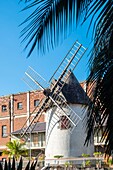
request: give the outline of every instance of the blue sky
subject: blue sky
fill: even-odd
[[[0,30],[0,95],[4,95],[13,94],[26,91],[31,90],[24,82],[22,79],[24,77],[24,73],[30,65],[32,67],[39,73],[48,81],[66,54],[76,40],[76,39],[86,47],[88,48],[88,50],[77,67],[74,72],[78,80],[81,81],[85,80],[87,76],[87,63],[88,59],[87,55],[91,45],[90,44],[90,34],[86,38],[87,23],[82,26],[78,26],[77,30],[74,31],[63,43],[53,50],[49,51],[49,52],[42,56],[37,56],[37,53],[35,52],[28,58],[26,58],[27,52],[23,52],[24,46],[26,44],[21,44],[21,41],[19,37],[20,36],[20,32],[22,28],[18,26],[26,17],[26,13],[19,11],[22,9],[23,3],[19,4],[18,3],[19,0],[8,0],[6,1],[1,1],[0,8],[0,19],[1,23]]]

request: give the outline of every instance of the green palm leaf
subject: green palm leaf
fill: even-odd
[[[31,48],[28,54],[29,57],[33,51],[36,46],[39,52],[40,51],[43,53],[48,50],[54,47],[59,44],[62,40],[66,38],[72,30],[72,26],[74,25],[75,27],[75,0],[69,1],[71,0],[64,0],[66,1],[60,0],[46,0],[42,1],[38,0],[37,1],[31,0],[28,4],[24,10],[35,7],[35,9],[32,13],[22,24],[27,24],[21,33],[21,36],[24,37],[22,42],[27,40],[28,41],[26,47],[25,45],[25,50],[32,42]]]
[[[102,141],[105,140],[105,150],[106,154],[111,154],[111,150],[113,150],[113,129],[112,125],[113,117],[113,89],[111,85],[113,81],[112,75],[113,73],[113,52],[112,48],[113,38],[113,1],[107,0],[109,1],[92,1],[92,5],[91,3],[87,8],[88,12],[85,16],[84,21],[92,14],[92,18],[93,17],[97,14],[96,21],[95,19],[94,26],[94,45],[90,55],[89,68],[90,66],[90,72],[89,76],[87,80],[87,86],[89,87],[92,82],[93,88],[93,90],[91,90],[92,87],[88,89],[88,93],[91,99],[89,102],[88,112],[87,117],[87,134],[86,143],[88,144],[92,137],[94,133],[94,127],[97,126],[100,130],[104,124],[106,124],[106,128],[104,132],[103,133]],[[99,13],[99,8],[101,9]]]
[[[24,155],[28,155],[28,153],[27,149],[24,148],[25,144],[26,143],[20,143],[19,141],[15,140],[14,141],[10,141],[6,144],[7,148],[8,149],[3,151],[3,155],[8,155],[9,157],[13,157],[14,156],[17,161],[20,157],[20,156]]]

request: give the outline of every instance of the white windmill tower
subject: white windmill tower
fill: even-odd
[[[80,85],[74,76],[72,72],[84,54],[86,50],[77,40],[61,63],[51,78],[49,82],[49,88],[45,80],[45,79],[40,76],[37,72],[30,67],[27,72],[25,72],[26,77],[25,81],[32,86],[36,85],[40,87],[45,95],[45,100],[41,101],[37,112],[34,117],[30,121],[29,126],[22,128],[21,137],[27,138],[29,137],[28,130],[31,133],[35,126],[34,121],[38,120],[42,113],[46,110],[46,148],[45,153],[46,159],[46,163],[52,163],[50,159],[53,159],[55,155],[61,155],[65,158],[80,156],[82,153],[86,153],[93,154],[93,145],[89,146],[88,148],[84,146],[85,135],[86,136],[82,121],[83,115],[83,105],[86,104],[86,98],[85,93]],[[47,88],[42,84],[46,84]],[[75,87],[75,92],[74,90]]]

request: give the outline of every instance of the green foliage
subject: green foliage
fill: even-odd
[[[17,140],[12,140],[14,141],[10,141],[6,144],[7,148],[7,149],[3,151],[2,155],[8,155],[10,158],[14,156],[17,161],[22,155],[28,155],[28,152],[26,148],[24,148],[25,144],[26,143],[21,143]]]
[[[91,161],[90,160],[86,160],[85,162],[85,166],[88,167],[91,165]]]
[[[90,157],[90,155],[88,154],[83,153],[82,156],[83,157]]]
[[[84,160],[82,164],[83,167],[89,167],[91,165],[91,161],[89,160]],[[86,158],[91,156],[88,154],[83,153],[82,156],[82,157]]]
[[[64,167],[72,167],[72,162],[70,162],[66,161],[64,165],[66,166]]]
[[[95,152],[92,154],[96,157],[99,157],[103,154],[100,152]]]
[[[82,164],[82,167],[87,167],[91,166],[91,161],[89,160],[84,160]]]
[[[75,1],[66,0],[58,1],[57,0],[51,1],[50,0],[46,1],[40,1],[30,0],[26,5],[25,9],[23,9],[23,11],[27,9],[34,9],[33,13],[32,13],[25,19],[21,25],[25,25],[21,32],[21,37],[23,37],[22,43],[23,42],[27,41],[25,48],[26,49],[29,45],[30,49],[28,54],[28,58],[36,47],[38,52],[42,52],[42,54],[46,52],[55,46],[56,46],[64,39],[71,33],[72,29],[72,27],[76,28],[75,24],[76,22],[75,15],[72,15],[72,13],[75,14],[76,12],[76,5]],[[48,33],[49,31],[49,35]],[[44,42],[44,46],[43,44]]]
[[[90,54],[89,69],[90,74],[89,75],[87,81],[87,91],[89,98],[91,98],[88,105],[87,120],[86,130],[87,134],[86,140],[85,144],[87,145],[91,141],[92,137],[94,134],[94,129],[95,125],[99,128],[106,124],[104,132],[103,130],[101,141],[103,142],[105,139],[105,146],[104,144],[106,154],[110,155],[113,148],[113,127],[111,126],[113,118],[113,87],[110,85],[113,84],[113,30],[112,25],[113,17],[112,13],[113,9],[113,1],[109,0],[105,1],[98,1],[94,0],[90,3],[87,5],[85,5],[85,1],[80,0],[81,4],[85,6],[86,13],[87,16],[85,18],[86,20],[89,12],[89,16],[93,16],[91,22],[94,21],[94,26],[93,31],[94,29],[93,39],[94,39],[93,43],[93,47]]]
[[[66,161],[64,165],[66,166],[64,167],[68,167],[69,166],[69,162]]]
[[[63,157],[63,155],[56,155],[53,157],[59,159]]]

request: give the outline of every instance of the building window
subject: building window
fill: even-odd
[[[7,110],[7,106],[6,105],[2,105],[2,112],[6,112]]]
[[[45,132],[39,132],[38,135],[38,147],[45,147]]]
[[[17,103],[17,109],[22,109],[22,102],[18,102],[20,103]]]
[[[60,128],[61,130],[65,129],[69,129],[71,127],[69,119],[64,115],[60,117]]]
[[[2,137],[7,137],[7,127],[8,126],[4,125],[2,127]]]
[[[36,146],[38,145],[38,135],[36,134],[31,135],[33,136],[33,145]]]
[[[38,100],[34,100],[34,105],[35,107],[38,106],[40,101],[37,99]]]

